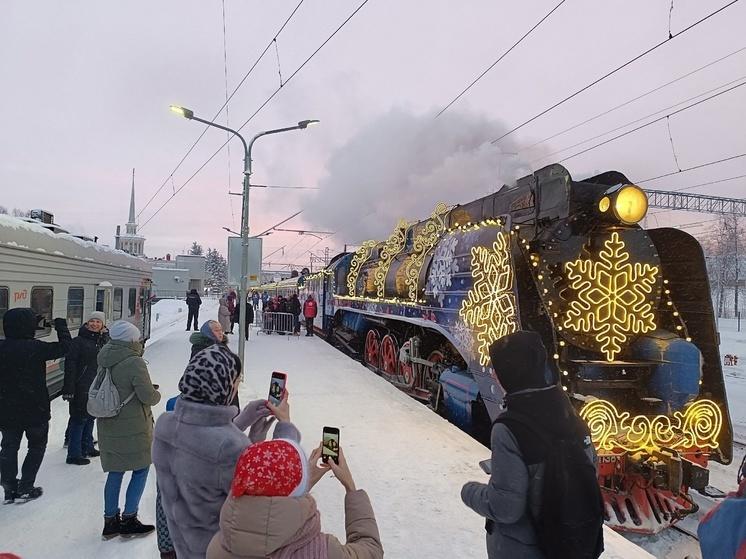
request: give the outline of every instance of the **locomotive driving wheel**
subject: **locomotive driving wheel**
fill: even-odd
[[[397,374],[398,360],[398,346],[395,339],[392,335],[388,334],[383,337],[381,344],[380,357],[381,355],[381,369],[386,375],[394,376]]]
[[[364,355],[364,363],[372,367],[377,371],[380,366],[380,354],[381,346],[379,333],[374,329],[370,329],[367,333],[365,342]]]
[[[402,382],[407,385],[411,388],[414,383],[414,365],[411,361],[407,363],[405,363],[397,358],[398,364],[398,370],[399,374],[402,378]],[[402,350],[406,350],[407,353],[410,353],[411,341],[407,340],[402,346]]]

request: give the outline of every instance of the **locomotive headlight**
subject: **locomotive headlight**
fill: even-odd
[[[634,185],[628,184],[621,184],[613,187],[606,191],[598,202],[598,209],[600,213],[605,215],[608,219],[616,220],[626,225],[632,225],[637,223],[645,217],[648,207],[648,202],[646,194],[642,189]]]
[[[647,212],[648,206],[648,202],[647,197],[643,190],[636,186],[632,185],[625,185],[616,194],[613,206],[615,216],[623,223],[629,225],[636,224],[644,218]]]

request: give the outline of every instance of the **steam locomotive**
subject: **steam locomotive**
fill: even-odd
[[[616,529],[655,534],[698,508],[688,493],[708,487],[708,461],[728,463],[732,460],[732,433],[718,349],[718,337],[702,250],[695,238],[675,228],[643,229],[638,225],[647,212],[647,195],[619,172],[611,171],[576,182],[565,168],[555,163],[479,199],[453,208],[439,203],[427,220],[411,223],[400,221],[386,240],[365,242],[356,252],[339,254],[322,272],[259,289],[275,291],[290,288],[314,294],[322,311],[315,328],[405,392],[422,401],[488,445],[491,422],[501,411],[502,393],[487,352],[493,341],[520,328],[540,332],[549,353],[552,372],[589,426],[599,457],[598,477],[604,498],[607,523]]]

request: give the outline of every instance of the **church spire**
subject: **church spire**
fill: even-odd
[[[135,174],[135,170],[133,167],[132,174],[131,199],[130,203],[129,214],[129,224],[135,224],[135,218],[136,220],[135,211],[135,187],[134,182]]]

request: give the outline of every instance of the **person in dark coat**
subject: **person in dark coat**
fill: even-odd
[[[299,316],[302,312],[302,308],[297,294],[292,294],[288,303],[288,312],[293,315],[294,325],[294,334],[299,336],[300,328],[300,320]]]
[[[192,289],[186,297],[186,303],[188,307],[188,314],[187,331],[191,330],[192,319],[194,326],[194,331],[198,331],[199,308],[202,303],[201,299],[196,289]]]
[[[496,422],[491,431],[491,477],[489,483],[469,482],[462,487],[461,498],[465,505],[486,519],[488,559],[514,558],[543,559],[545,555],[540,548],[534,519],[538,518],[541,511],[546,449],[525,425]],[[595,461],[595,453],[587,427],[577,414],[567,396],[555,381],[547,363],[547,353],[538,333],[527,331],[518,331],[499,339],[490,346],[491,361],[499,382],[506,393],[505,402],[507,410],[531,418],[539,429],[551,438],[562,439],[575,438],[583,443],[590,462]],[[599,549],[603,549],[602,533],[599,528]],[[518,439],[527,442],[526,446],[518,443]]]
[[[303,308],[303,312],[306,323],[306,327],[307,331],[306,336],[313,336],[313,324],[314,320],[317,315],[317,306],[316,302],[313,298],[313,294],[309,294],[304,304]]]
[[[230,331],[229,333],[233,334],[234,325],[239,321],[236,319],[234,320],[236,305],[237,294],[232,288],[226,297],[229,313],[230,311]]]
[[[7,311],[3,318],[5,340],[0,342],[0,429],[2,436],[0,447],[0,482],[5,492],[5,503],[23,502],[40,497],[43,493],[42,488],[33,486],[43,459],[47,443],[50,417],[50,404],[46,381],[46,362],[63,357],[69,350],[71,338],[65,319],[55,318],[54,323],[58,342],[44,342],[35,339],[35,331],[40,320],[30,308],[15,308]],[[18,468],[18,453],[24,433],[28,443],[28,451],[22,466],[21,479],[17,480]]]
[[[72,341],[70,350],[65,358],[65,375],[62,393],[63,399],[69,402],[69,412],[70,416],[67,464],[86,465],[90,463],[89,457],[97,457],[100,453],[94,448],[93,429],[95,419],[87,413],[88,392],[97,374],[98,367],[97,360],[98,351],[110,340],[105,327],[105,314],[97,311],[91,314],[88,320],[80,329],[76,338]]]
[[[248,298],[245,306],[247,314],[244,334],[245,340],[249,340],[250,328],[254,321],[254,309],[252,300]],[[240,323],[240,306],[236,305],[233,312],[232,319],[231,319],[233,323]]]

